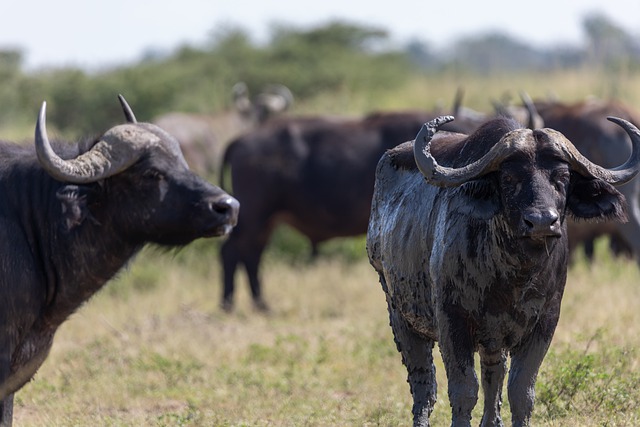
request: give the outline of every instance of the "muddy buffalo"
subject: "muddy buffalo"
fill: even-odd
[[[479,384],[474,367],[474,352],[479,352],[484,406],[481,426],[503,426],[500,413],[502,389],[510,356],[508,395],[513,426],[528,426],[534,403],[536,375],[552,339],[559,317],[568,264],[567,216],[592,220],[610,219],[625,221],[625,197],[613,187],[631,181],[640,169],[640,131],[628,122],[617,118],[611,119],[632,137],[633,151],[628,161],[616,169],[606,169],[588,160],[559,132],[549,129],[534,130],[524,129],[515,120],[502,118],[488,122],[470,136],[435,132],[452,117],[442,117],[424,125],[414,140],[385,153],[378,165],[367,240],[368,257],[379,276],[386,299],[394,338],[408,372],[414,426],[427,426],[436,400],[436,377],[432,351],[438,341],[447,376],[453,426],[470,426],[472,411],[478,399]]]

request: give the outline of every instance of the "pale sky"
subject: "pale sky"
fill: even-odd
[[[313,25],[320,25],[337,18],[358,24],[372,25],[388,30],[394,42],[403,43],[413,38],[423,41],[435,48],[443,48],[460,37],[497,30],[535,46],[546,46],[559,43],[576,45],[583,41],[582,22],[585,14],[598,11],[630,33],[637,35],[640,30],[640,0],[545,0],[529,1],[507,0],[422,1],[412,0],[322,0],[311,2],[302,0],[0,0],[0,49],[19,48],[25,53],[25,65],[31,69],[46,66],[58,67],[72,65],[90,69],[129,63],[138,60],[146,50],[170,51],[183,44],[198,46],[205,42],[213,30],[225,25],[236,25],[247,30],[257,42],[268,39],[270,24],[283,23],[303,28]]]

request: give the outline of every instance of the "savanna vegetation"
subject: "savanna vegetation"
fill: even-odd
[[[339,242],[313,264],[283,258],[270,251],[265,267],[266,291],[274,311],[269,317],[252,312],[246,283],[241,283],[237,311],[230,315],[218,309],[220,267],[216,261],[215,243],[199,242],[174,255],[146,250],[131,267],[63,325],[56,338],[51,354],[33,381],[16,395],[15,421],[18,426],[70,426],[74,425],[151,426],[402,426],[411,424],[411,400],[405,372],[391,335],[383,293],[365,257],[361,239],[338,249]],[[611,258],[606,241],[599,241],[595,263],[589,264],[580,256],[570,271],[559,327],[538,379],[533,425],[558,426],[632,426],[640,424],[640,271],[634,261]],[[435,426],[450,424],[444,367],[437,351],[439,398],[432,420]],[[503,413],[508,421],[509,408],[505,393]],[[481,400],[473,418],[479,423]]]
[[[168,111],[215,113],[231,107],[231,86],[243,80],[255,94],[267,83],[283,83],[290,88],[297,100],[293,113],[356,114],[382,109],[450,107],[456,90],[461,87],[466,91],[464,105],[483,111],[491,110],[491,101],[525,89],[533,98],[553,96],[570,101],[590,96],[615,97],[638,105],[637,75],[640,70],[640,42],[603,16],[585,18],[586,43],[582,46],[559,46],[537,49],[501,33],[482,34],[462,39],[438,52],[425,41],[413,41],[404,46],[394,44],[387,30],[337,21],[315,28],[299,28],[282,24],[274,26],[269,43],[257,44],[241,27],[216,28],[200,46],[185,45],[170,51],[148,50],[137,63],[95,70],[67,68],[24,69],[22,52],[15,50],[0,51],[0,134],[5,138],[31,136],[35,116],[41,102],[48,101],[48,122],[66,136],[96,133],[122,120],[116,97],[117,93],[123,93],[140,119],[149,120]]]
[[[16,394],[14,421],[17,426],[71,426],[75,425],[148,426],[399,426],[411,424],[411,398],[404,368],[392,339],[382,290],[365,254],[363,237],[325,243],[317,260],[309,262],[309,245],[293,231],[282,228],[269,248],[264,266],[265,293],[274,311],[269,315],[253,313],[242,273],[236,311],[228,315],[219,309],[221,267],[217,261],[219,241],[199,241],[173,254],[150,248],[62,326],[49,357],[33,381]],[[569,102],[590,96],[615,97],[640,108],[640,70],[633,50],[599,50],[605,39],[636,46],[610,22],[586,21],[589,44],[580,48],[541,53],[496,35],[466,42],[469,47],[482,40],[500,51],[529,53],[525,68],[506,67],[504,58],[476,66],[461,60],[473,56],[458,45],[460,56],[435,55],[419,42],[399,49],[386,46],[387,32],[338,22],[312,29],[277,26],[268,45],[256,46],[240,28],[218,29],[205,46],[184,46],[170,53],[149,52],[139,63],[98,71],[71,69],[23,70],[20,52],[3,52],[0,57],[0,138],[23,139],[31,136],[39,103],[48,100],[48,124],[60,135],[72,137],[99,132],[122,120],[115,95],[123,92],[142,121],[167,111],[215,112],[230,108],[229,87],[242,79],[254,90],[271,81],[287,84],[297,98],[292,113],[360,114],[378,109],[449,107],[457,87],[465,87],[465,106],[490,112],[492,100],[525,89],[533,98],[552,95]],[[559,327],[538,379],[534,426],[640,426],[640,271],[635,261],[611,256],[606,240],[599,240],[593,264],[579,254],[571,267]],[[432,418],[434,426],[450,424],[445,372],[438,358],[439,400]],[[505,393],[503,415],[509,420],[509,408]],[[480,400],[474,421],[479,422]]]

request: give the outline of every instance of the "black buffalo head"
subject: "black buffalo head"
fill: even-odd
[[[529,249],[549,249],[549,245],[565,234],[564,221],[566,211],[577,218],[626,220],[625,203],[624,197],[612,186],[624,184],[633,178],[640,169],[640,131],[630,123],[618,118],[608,118],[623,128],[633,140],[633,151],[627,162],[614,169],[604,168],[591,162],[581,155],[571,142],[560,133],[551,129],[529,130],[506,126],[493,141],[498,141],[474,161],[459,167],[441,166],[431,154],[431,140],[439,126],[452,120],[452,116],[443,116],[425,124],[416,137],[414,148],[415,161],[428,183],[440,187],[459,187],[468,197],[464,202],[471,204],[466,208],[472,215],[487,219],[502,210],[511,235]],[[504,126],[506,119],[497,119],[486,124],[470,137],[467,145],[483,146],[487,141],[486,135],[496,135],[495,126]]]
[[[228,234],[237,221],[239,202],[219,188],[214,186],[190,171],[175,138],[156,126],[148,123],[138,123],[131,109],[121,96],[121,103],[128,123],[113,127],[96,140],[89,150],[72,159],[63,159],[54,152],[47,136],[45,124],[46,102],[42,106],[37,123],[35,139],[36,151],[40,164],[49,175],[58,181],[68,184],[58,190],[58,199],[62,202],[67,228],[72,229],[88,219],[97,224],[114,227],[134,241],[158,243],[164,245],[182,245],[200,237],[210,237]]]

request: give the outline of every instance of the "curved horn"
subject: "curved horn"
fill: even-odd
[[[123,95],[119,94],[118,97],[120,103],[124,113],[126,119],[128,123],[137,123],[137,120],[131,108],[123,96]]]
[[[142,154],[144,147],[143,139],[149,141],[148,131],[142,136],[138,130],[130,125],[124,125],[113,128],[103,135],[100,141],[95,144],[91,150],[71,160],[65,160],[59,157],[52,149],[46,130],[46,102],[42,103],[38,118],[35,133],[35,143],[36,153],[41,165],[50,176],[60,181],[80,184],[94,182],[119,173],[137,161]],[[130,139],[135,143],[129,143]]]
[[[453,116],[441,116],[423,125],[415,139],[414,146],[414,156],[417,166],[428,182],[432,185],[440,187],[455,187],[486,173],[495,170],[502,160],[514,150],[520,141],[517,137],[506,139],[501,144],[496,144],[481,158],[474,162],[459,168],[452,168],[439,165],[430,153],[430,143],[438,127],[453,120]]]
[[[640,170],[640,130],[634,125],[628,121],[617,117],[607,117],[608,120],[617,124],[625,130],[631,139],[632,145],[632,151],[630,156],[625,163],[615,168],[609,169],[593,163],[581,154],[571,143],[567,144],[565,151],[569,159],[570,164],[576,169],[593,177],[607,182],[613,185],[621,185],[626,183],[636,176]]]

